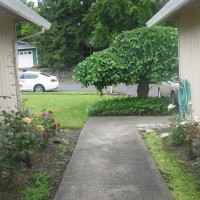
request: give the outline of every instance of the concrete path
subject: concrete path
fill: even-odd
[[[171,195],[154,163],[151,158],[147,149],[136,127],[136,124],[161,124],[167,121],[169,117],[93,117],[88,120],[81,134],[77,145],[63,179],[56,196],[54,200],[172,200]]]

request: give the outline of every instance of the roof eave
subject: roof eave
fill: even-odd
[[[172,0],[170,1],[155,15],[146,23],[148,27],[149,27],[153,26],[159,23],[164,21],[165,20],[174,16],[177,11],[182,7],[189,3],[191,1],[189,0]]]
[[[41,27],[44,27],[44,29],[50,29],[51,25],[52,24],[38,14],[20,2],[15,0],[0,0],[0,5],[11,11],[16,14],[22,18],[23,18]]]

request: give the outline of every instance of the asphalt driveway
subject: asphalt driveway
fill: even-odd
[[[54,91],[63,92],[96,92],[98,91],[94,88],[96,87],[91,86],[87,88],[82,88],[82,86],[74,81],[69,79],[70,80],[61,81],[59,82],[59,86],[57,90]],[[126,84],[121,84],[117,86],[116,91],[117,93],[121,93],[127,95],[137,96],[137,85],[129,86],[124,85]],[[149,96],[154,96],[154,97],[158,96],[158,86],[154,84],[150,84],[150,87]],[[109,86],[107,89],[104,89],[105,94],[106,93],[110,93],[111,90]]]

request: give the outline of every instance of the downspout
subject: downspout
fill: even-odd
[[[15,82],[16,86],[17,103],[17,107],[20,111],[21,110],[22,102],[21,103],[20,87],[19,81],[18,68],[18,59],[17,54],[18,56],[17,51],[18,53],[17,48],[17,44],[16,46],[17,41],[19,41],[31,38],[33,37],[44,33],[44,27],[41,27],[40,31],[34,33],[26,36],[20,37],[22,38],[17,38],[13,40],[13,49],[15,49],[15,54],[14,54],[15,56],[14,61],[13,65],[14,63],[14,71],[16,78],[15,77],[16,84]],[[16,33],[15,34],[16,36]]]

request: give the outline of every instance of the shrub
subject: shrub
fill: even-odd
[[[26,165],[30,167],[31,163],[30,158],[36,148],[43,146],[48,142],[48,139],[55,135],[60,125],[58,123],[56,126],[52,110],[47,113],[43,110],[40,117],[38,117],[29,113],[27,109],[22,111],[13,112],[9,113],[4,110],[1,115],[3,117],[3,121],[0,125],[0,133],[3,137],[3,139],[0,148],[0,171],[4,172],[9,176],[6,178],[10,179],[14,173],[16,173]],[[2,176],[3,173],[0,174]],[[4,178],[0,177],[2,179]]]
[[[180,120],[178,115],[177,118],[169,122],[169,124],[171,131],[171,142],[174,146],[183,145],[184,145],[198,137],[199,134],[200,136],[200,131],[199,122],[197,119],[193,120]]]
[[[167,107],[169,103],[169,100],[165,98],[160,98],[162,99],[151,97],[146,98],[142,99],[139,99],[135,97],[122,97],[120,98],[116,98],[99,101],[97,102],[93,105],[88,108],[88,115],[91,116],[104,116],[125,115],[165,115],[169,114]]]
[[[172,145],[175,146],[183,145],[186,149],[189,157],[190,159],[194,159],[198,156],[196,151],[196,147],[194,146],[198,145],[197,148],[199,148],[200,140],[200,130],[199,121],[196,117],[194,120],[181,120],[178,115],[177,118],[174,120],[169,122],[170,130],[171,128],[170,140]]]

